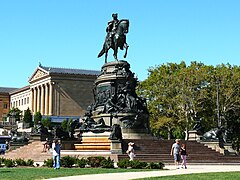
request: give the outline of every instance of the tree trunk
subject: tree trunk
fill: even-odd
[[[172,128],[168,127],[168,140],[172,139],[171,138],[171,129]]]

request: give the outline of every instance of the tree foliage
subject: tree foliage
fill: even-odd
[[[25,123],[29,123],[30,127],[34,126],[33,125],[32,116],[30,109],[29,108],[25,111],[24,115],[23,120]]]
[[[192,61],[188,67],[184,61],[180,63],[169,63],[149,68],[149,76],[145,81],[141,82],[138,88],[138,93],[147,98],[150,115],[150,124],[152,132],[165,138],[183,138],[185,133],[192,129],[197,119],[201,118],[204,131],[206,131],[214,127],[221,126],[228,127],[230,136],[236,136],[236,129],[235,125],[240,122],[239,114],[240,106],[240,90],[240,67],[222,64],[215,67]]]
[[[62,129],[65,131],[67,131],[68,125],[68,121],[65,119],[64,119],[61,124]]]
[[[34,125],[37,125],[40,121],[41,123],[42,117],[42,116],[40,112],[35,112],[34,117]]]
[[[69,120],[64,119],[62,123],[61,124],[62,129],[65,131],[70,131],[70,127],[73,121],[73,119],[69,119]]]
[[[22,116],[22,111],[17,108],[13,107],[14,108],[10,109],[7,116],[10,117],[15,118],[16,121],[20,121]]]
[[[49,117],[45,117],[47,118],[42,118],[41,122],[43,125],[45,127],[49,129],[51,129],[51,118]]]

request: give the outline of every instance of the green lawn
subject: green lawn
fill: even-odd
[[[127,172],[131,172],[148,171],[148,170],[144,169],[115,169],[93,168],[62,168],[59,170],[55,170],[51,168],[0,168],[0,180],[28,180],[41,179],[57,177],[70,176],[76,175],[93,174],[108,173]],[[166,176],[162,177],[146,178],[140,179],[143,180],[155,180],[159,179],[170,180],[180,179],[189,180],[235,180],[240,179],[240,172],[221,172],[219,173],[204,173],[194,174],[184,175]],[[155,170],[153,169],[149,171]]]
[[[8,179],[15,180],[28,180],[41,179],[57,177],[70,176],[76,175],[91,174],[109,173],[124,172],[131,172],[136,171],[134,172],[144,171],[148,171],[145,169],[113,169],[93,168],[62,168],[58,170],[54,170],[53,168],[0,168],[0,180],[10,180]]]
[[[217,173],[206,173],[192,174],[184,175],[166,176],[161,177],[143,178],[138,180],[159,180],[157,179],[164,180],[162,179],[167,180],[239,180],[240,178],[240,172],[219,172]]]

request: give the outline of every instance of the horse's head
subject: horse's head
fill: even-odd
[[[120,33],[128,33],[129,25],[129,20],[126,19],[122,19],[122,21],[121,19],[118,26],[118,30],[122,32]]]

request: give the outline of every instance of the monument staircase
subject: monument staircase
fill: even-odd
[[[148,162],[163,162],[166,164],[172,164],[173,162],[173,158],[170,154],[171,147],[174,142],[174,140],[165,140],[143,139],[126,139],[122,141],[123,154],[119,155],[118,154],[118,159],[128,158],[127,154],[125,153],[127,149],[128,145],[127,146],[128,142],[135,142],[134,147],[136,156],[135,159],[138,160]],[[209,164],[213,163],[218,164],[229,164],[227,163],[236,164],[240,164],[240,156],[230,156],[224,155],[209,148],[203,144],[196,141],[183,141],[180,143],[185,143],[187,147],[187,151],[188,155],[187,158],[187,162],[193,164],[198,163]]]
[[[80,144],[75,144],[76,149],[68,150],[61,150],[61,156],[68,156],[66,155],[82,157],[97,156],[111,157],[115,162],[121,159],[128,158],[126,151],[128,146],[128,142],[134,142],[135,153],[136,155],[135,159],[138,160],[148,162],[163,162],[166,164],[173,164],[173,158],[170,154],[170,149],[175,140],[168,140],[146,139],[123,139],[122,144],[123,154],[111,154],[110,149],[109,143],[106,139],[102,139],[101,142],[92,142],[97,140],[95,139],[88,139],[88,138],[84,140],[83,146]],[[187,150],[188,154],[187,158],[187,162],[191,164],[240,164],[240,156],[230,156],[224,155],[209,148],[203,144],[195,141],[183,141],[180,143],[185,143],[187,146]],[[41,141],[37,141],[35,140],[26,145],[16,149],[8,152],[4,155],[2,157],[14,159],[21,158],[26,160],[31,159],[37,162],[42,162],[47,159],[51,158],[51,154],[48,152],[42,152],[43,148]]]
[[[33,141],[31,140],[28,144],[20,147],[14,150],[9,151],[5,153],[6,154],[2,156],[5,158],[16,159],[20,158],[25,159],[25,160],[30,159],[34,160],[34,162],[42,162],[47,159],[51,158],[51,154],[48,152],[42,152],[43,148],[43,145],[41,141]]]

